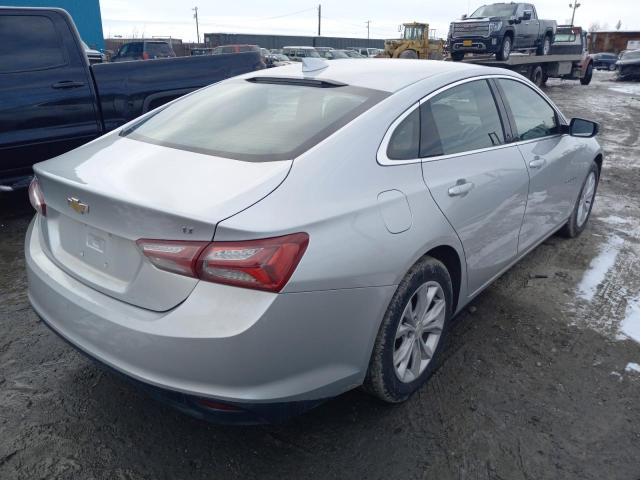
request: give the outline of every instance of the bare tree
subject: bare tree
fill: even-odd
[[[617,24],[616,25],[616,30],[620,30],[622,24],[621,20],[618,20]]]
[[[595,32],[600,30],[600,23],[596,21],[591,23],[588,29],[589,32]]]

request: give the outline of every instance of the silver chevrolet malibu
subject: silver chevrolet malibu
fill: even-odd
[[[35,311],[50,328],[87,355],[121,373],[156,396],[193,415],[218,421],[253,422],[280,420],[358,386],[387,402],[401,402],[422,386],[437,368],[453,316],[502,273],[556,231],[575,238],[585,227],[593,204],[603,159],[595,123],[577,118],[568,121],[548,97],[523,77],[507,70],[438,61],[348,60],[332,63],[310,58],[305,63],[238,76],[187,95],[69,153],[37,165],[29,196],[37,212],[25,238],[30,300]]]

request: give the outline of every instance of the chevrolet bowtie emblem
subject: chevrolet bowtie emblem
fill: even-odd
[[[89,212],[89,206],[86,204],[81,202],[78,198],[72,197],[68,197],[67,200],[68,205],[76,212],[80,214],[84,214]]]

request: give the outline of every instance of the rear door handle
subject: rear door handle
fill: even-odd
[[[467,182],[463,180],[459,180],[457,184],[449,188],[448,191],[449,196],[462,196],[466,194],[473,189],[474,185],[472,182]]]
[[[61,81],[51,85],[52,88],[57,89],[61,89],[76,88],[84,86],[85,84],[84,82],[76,81]]]
[[[533,169],[537,169],[543,167],[546,163],[546,159],[542,158],[534,158],[536,159],[530,161],[529,163],[529,167]]]

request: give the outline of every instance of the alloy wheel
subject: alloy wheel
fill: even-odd
[[[589,215],[595,194],[596,180],[596,176],[593,171],[589,173],[585,183],[579,203],[576,221],[578,227],[581,227],[586,221]]]
[[[434,354],[441,338],[446,316],[446,301],[443,289],[436,281],[430,281],[421,285],[412,296],[405,307],[396,332],[393,359],[394,368],[397,378],[404,383],[409,383],[417,379],[426,369]]]

